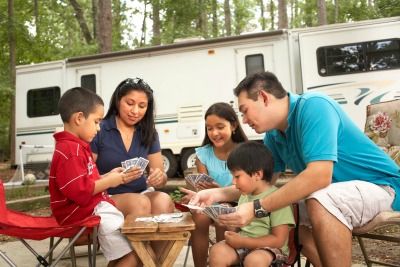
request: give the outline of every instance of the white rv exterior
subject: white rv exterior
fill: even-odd
[[[17,67],[16,98],[16,143],[18,148],[22,143],[36,145],[48,145],[53,143],[52,135],[58,127],[62,127],[62,122],[56,111],[56,106],[59,98],[67,89],[77,86],[83,86],[94,90],[104,99],[106,111],[112,93],[119,82],[128,77],[140,77],[150,84],[154,91],[156,103],[156,127],[158,131],[168,174],[172,177],[179,163],[183,170],[193,163],[193,148],[200,145],[205,134],[204,119],[204,112],[213,103],[221,101],[230,103],[237,111],[237,102],[231,90],[250,72],[266,70],[274,72],[288,91],[299,93],[310,91],[321,91],[336,99],[356,122],[360,128],[364,128],[365,106],[371,103],[400,98],[400,17],[387,19],[373,20],[348,24],[340,24],[306,29],[265,32],[216,39],[196,41],[90,56],[71,58],[59,61]],[[25,150],[23,161],[28,163],[50,161],[53,149],[31,149]],[[257,135],[249,127],[243,126],[250,139],[261,139],[262,135]]]

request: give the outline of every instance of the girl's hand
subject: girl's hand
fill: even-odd
[[[214,182],[198,182],[196,185],[196,189],[201,190],[213,188],[218,188],[220,187],[218,183]]]
[[[196,192],[193,191],[185,188],[179,187],[179,189],[182,193],[186,194],[181,198],[181,203],[184,204],[188,204],[192,198],[196,195]]]
[[[242,238],[242,237],[239,233],[231,231],[225,231],[224,235],[225,237],[225,242],[233,248],[236,249],[243,247],[243,243],[241,242]]]
[[[143,173],[140,167],[132,167],[132,168],[125,172],[124,175],[124,183],[128,183],[141,177]]]
[[[167,177],[165,173],[161,170],[159,168],[155,168],[155,169],[150,168],[150,170],[149,175],[147,179],[147,184],[156,188],[160,188],[164,186],[165,185],[167,181]]]

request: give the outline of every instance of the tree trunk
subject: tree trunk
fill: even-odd
[[[39,7],[38,0],[34,0],[34,13],[35,21],[36,35],[36,39],[39,39],[40,35],[39,18]]]
[[[93,38],[96,39],[97,39],[97,34],[98,30],[97,29],[98,23],[97,19],[98,5],[98,1],[100,0],[92,0],[92,12],[93,28]]]
[[[231,16],[230,5],[230,1],[228,0],[224,0],[224,10],[225,22],[225,26],[226,36],[231,36],[232,32],[231,31]]]
[[[337,23],[339,22],[339,0],[334,0],[335,10],[334,18],[334,22]]]
[[[278,24],[278,29],[281,29],[288,28],[287,8],[286,1],[286,0],[279,0],[278,3],[278,15],[279,19]]]
[[[326,25],[327,23],[327,18],[326,5],[325,0],[317,0],[318,19],[318,25]]]
[[[8,38],[9,46],[10,68],[10,87],[12,92],[11,94],[10,117],[9,134],[10,154],[11,164],[15,165],[15,152],[16,154],[15,148],[16,144],[15,137],[16,132],[15,129],[15,93],[16,71],[16,38],[15,34],[16,30],[15,31],[14,0],[8,0]]]
[[[93,40],[93,39],[89,30],[89,28],[84,17],[83,11],[79,3],[75,0],[69,0],[69,1],[73,8],[75,12],[75,16],[77,19],[82,32],[84,36],[85,40],[87,44],[91,44]]]
[[[141,37],[139,45],[140,47],[145,45],[146,41],[146,31],[147,31],[146,27],[147,11],[147,0],[145,0],[144,3],[144,9],[143,20],[141,29],[142,33],[141,32]]]
[[[158,0],[153,0],[152,3],[153,8],[152,9],[153,26],[152,27],[153,31],[152,44],[155,45],[160,45],[161,43],[161,34],[160,30],[161,26],[160,17],[160,1]]]
[[[261,26],[262,30],[265,30],[266,28],[266,22],[264,12],[264,2],[263,0],[259,0],[260,10],[260,18]]]
[[[111,52],[112,50],[112,9],[111,0],[102,0],[98,2],[98,15],[97,19],[98,23],[98,31],[97,36],[99,47],[99,49],[100,53]]]
[[[270,0],[269,8],[271,20],[271,28],[269,29],[273,30],[275,27],[275,9],[274,0]]]
[[[200,32],[202,37],[207,38],[208,34],[207,23],[207,10],[205,0],[198,0],[199,14],[199,22],[198,24]]]
[[[218,37],[218,21],[217,8],[218,10],[217,0],[212,0],[212,33],[214,38]]]

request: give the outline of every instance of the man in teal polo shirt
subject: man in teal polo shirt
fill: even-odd
[[[303,205],[300,236],[303,246],[303,252],[314,266],[351,266],[351,246],[352,228],[364,225],[380,212],[386,210],[400,210],[400,171],[398,166],[379,148],[360,131],[334,100],[318,93],[307,93],[301,96],[287,92],[273,73],[265,72],[248,76],[233,90],[239,101],[239,109],[243,115],[243,120],[258,133],[265,133],[264,143],[273,153],[276,177],[288,167],[297,175],[278,190],[260,201],[261,206],[257,203],[247,203],[239,206],[237,212],[219,217],[221,223],[237,227],[245,225],[256,215],[261,214],[268,216],[269,212],[302,200]],[[209,203],[214,201],[231,200],[238,197],[238,192],[231,188],[202,191],[192,198],[193,203]]]

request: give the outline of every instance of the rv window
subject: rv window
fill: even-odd
[[[392,39],[388,40],[382,40],[366,42],[354,44],[348,44],[326,47],[321,47],[317,49],[317,55],[318,71],[321,76],[328,76],[369,71],[391,69],[400,67],[400,39]]]
[[[94,74],[90,74],[88,75],[82,75],[81,78],[81,87],[91,90],[94,92],[96,92],[96,75]]]
[[[27,113],[28,117],[37,117],[54,115],[58,114],[57,106],[60,98],[60,87],[48,87],[46,88],[32,89],[28,91],[27,96]]]
[[[264,58],[262,54],[255,54],[253,55],[247,55],[245,58],[246,72],[246,76],[255,73],[264,71]]]
[[[376,41],[367,43],[367,56],[369,60],[369,64],[368,66],[370,71],[378,70],[398,68],[400,67],[400,39],[395,39],[393,40]]]

